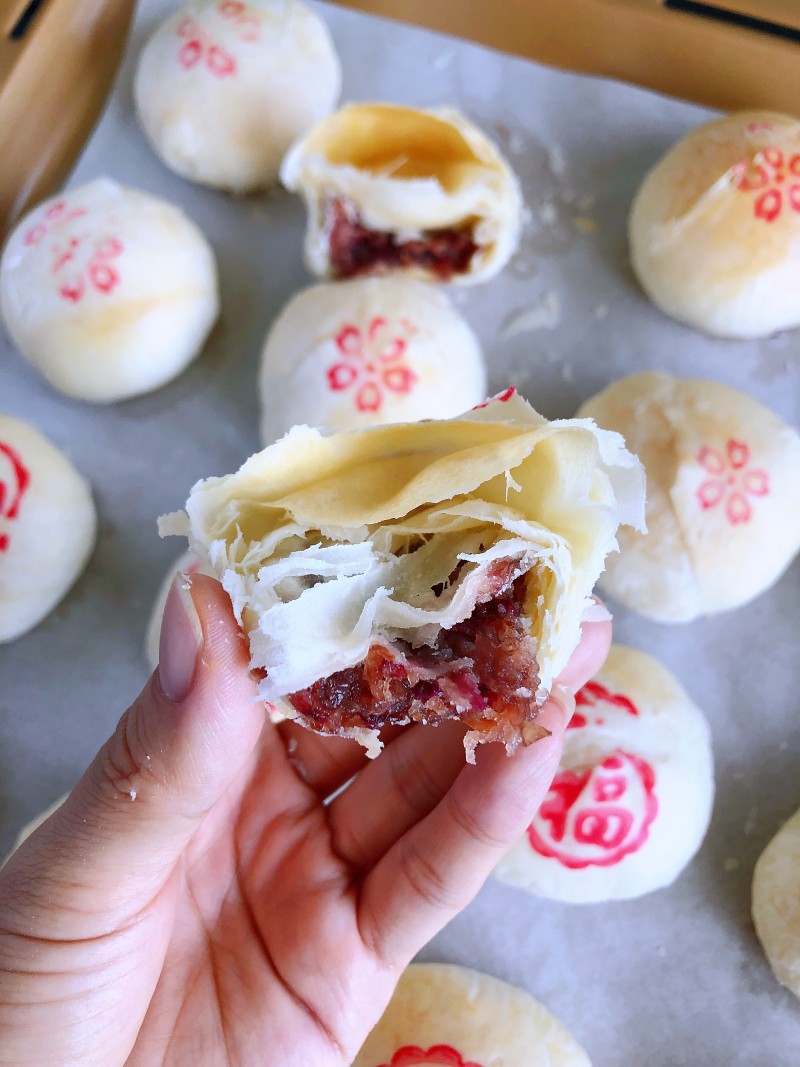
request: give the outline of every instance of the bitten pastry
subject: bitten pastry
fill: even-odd
[[[173,379],[197,356],[219,312],[217,278],[213,252],[201,232],[176,206],[105,179],[98,179],[43,203],[22,220],[9,239],[0,262],[0,305],[8,330],[20,351],[56,389],[70,396],[94,402],[111,402],[148,392]]]
[[[766,848],[755,866],[752,889],[752,913],[756,931],[776,978],[796,996],[800,998],[800,810],[782,826]]]
[[[384,724],[459,718],[470,728],[465,741],[469,758],[478,741],[502,740],[509,751],[542,735],[535,715],[579,640],[581,618],[620,523],[642,524],[643,471],[618,435],[597,429],[590,420],[548,422],[512,391],[455,420],[403,424],[325,436],[307,427],[298,427],[229,476],[196,484],[184,511],[161,519],[161,532],[187,535],[192,552],[208,561],[231,597],[235,614],[249,637],[252,668],[261,675],[260,692],[266,701],[286,701],[290,716],[314,731],[358,738],[374,756],[380,749],[379,730]]]
[[[694,130],[671,149],[647,175],[633,203],[629,227],[632,264],[646,293],[664,312],[709,334],[733,338],[757,338],[800,324],[800,123],[794,118],[770,112],[750,111],[727,116]]]
[[[95,542],[96,516],[89,486],[64,455],[33,427],[19,419],[0,414],[0,643],[11,641],[35,627],[62,599],[84,568]]]
[[[707,720],[676,679],[660,662],[631,648],[614,645],[602,670],[576,695],[576,711],[569,723],[561,765],[548,794],[526,834],[500,863],[494,873],[499,879],[540,896],[576,904],[637,897],[672,883],[696,853],[708,828],[714,792],[713,759]]]
[[[392,1000],[355,1059],[353,1067],[510,1067],[590,1067],[588,1056],[561,1022],[525,991],[487,975],[458,966],[435,964],[411,964],[401,976]]]
[[[647,470],[647,537],[621,529],[619,555],[610,558],[600,584],[602,590],[631,609],[660,622],[677,623],[737,607],[753,599],[778,579],[800,548],[800,436],[773,413],[743,393],[719,383],[648,372],[621,379],[585,403],[577,414],[622,433]]]
[[[241,193],[268,186],[277,180],[282,158],[292,143],[337,106],[341,83],[340,65],[325,23],[306,5],[295,0],[192,0],[170,17],[147,42],[139,60],[133,92],[141,124],[155,151],[171,169],[189,180]]]
[[[441,290],[406,277],[396,276],[318,285],[301,292],[287,306],[269,331],[262,357],[260,379],[263,441],[268,444],[299,423],[340,430],[460,414],[478,404],[486,395],[486,372],[477,336]]]
[[[378,103],[348,105],[317,126],[288,152],[280,173],[285,186],[303,196],[309,210],[305,249],[308,268],[320,277],[335,278],[403,270],[425,280],[468,283],[484,281],[498,273],[513,254],[519,239],[522,201],[518,180],[493,143],[465,117],[453,109],[425,110]]]
[[[192,575],[198,573],[211,574],[209,566],[190,552],[182,554],[165,575],[155,600],[148,623],[145,640],[145,656],[151,671],[157,667],[159,660],[159,652],[161,625],[164,609],[169,592],[175,577],[180,574]]]

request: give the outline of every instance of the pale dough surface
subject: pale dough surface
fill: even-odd
[[[777,979],[800,998],[800,810],[782,826],[764,850],[755,867],[752,890],[752,915],[758,936]]]
[[[633,610],[661,622],[682,622],[734,608],[751,601],[777,580],[800,549],[800,435],[774,413],[745,394],[721,383],[648,372],[620,379],[581,405],[578,414],[621,433],[644,465],[647,478],[646,537],[628,530],[619,531],[620,554],[611,557],[599,582],[601,590]]]
[[[673,883],[699,848],[709,825],[714,793],[713,759],[707,720],[671,672],[653,657],[631,648],[614,644],[603,668],[577,695],[577,707],[567,731],[564,752],[556,779],[529,831],[500,863],[494,873],[500,880],[548,898],[577,904],[636,897]]]
[[[412,964],[404,972],[388,1008],[369,1036],[354,1062],[353,1067],[557,1067],[590,1067],[589,1058],[562,1023],[526,991],[479,972],[456,966],[437,964]]]
[[[318,285],[304,290],[290,301],[270,330],[263,350],[259,382],[262,406],[261,439],[268,445],[298,423],[341,430],[428,418],[447,418],[467,411],[486,397],[486,370],[477,336],[441,290],[404,276],[389,276]]]
[[[665,312],[707,333],[724,337],[757,338],[800,324],[800,121],[773,112],[749,111],[730,115],[697,128],[672,147],[645,178],[631,209],[629,228],[632,265],[649,297]]]
[[[96,515],[89,486],[65,455],[32,426],[19,419],[0,414],[0,643],[14,640],[33,628],[48,615],[64,596],[83,570],[95,543]]]
[[[281,160],[293,142],[335,107],[341,87],[340,65],[325,23],[305,4],[295,0],[192,0],[166,21],[147,42],[139,60],[135,84],[135,100],[140,121],[155,151],[171,169],[189,180],[238,192],[258,189],[276,182]]]
[[[478,246],[466,273],[454,275],[452,282],[467,284],[490,279],[505,266],[519,243],[523,203],[519,183],[511,167],[488,136],[462,114],[452,108],[416,109],[393,105],[376,103],[347,105],[323,121],[291,149],[280,168],[283,185],[303,196],[309,212],[304,254],[310,271],[324,278],[332,274],[329,234],[331,200],[341,200],[354,210],[365,227],[407,238],[418,238],[426,231],[473,225],[473,239]],[[405,271],[424,280],[437,280],[436,274],[420,266]]]
[[[100,177],[40,204],[21,221],[7,242],[0,264],[0,305],[7,328],[20,351],[55,388],[72,397],[95,402],[111,402],[148,392],[173,379],[197,356],[219,312],[215,256],[201,231],[179,208],[163,200]]]

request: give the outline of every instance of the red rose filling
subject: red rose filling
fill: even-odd
[[[447,719],[459,719],[474,730],[488,735],[503,723],[502,737],[508,740],[510,727],[516,736],[531,741],[535,736],[525,725],[535,719],[538,709],[535,697],[540,682],[533,641],[524,623],[525,574],[515,577],[517,560],[502,560],[487,577],[487,598],[477,604],[470,618],[440,632],[436,645],[417,648],[398,640],[391,646],[373,644],[362,664],[335,673],[286,698],[314,730],[334,735],[348,728],[378,729],[384,725],[412,720],[435,725]]]
[[[443,281],[449,281],[454,275],[466,272],[478,247],[472,239],[473,227],[469,225],[463,227],[426,231],[422,238],[402,241],[394,233],[367,229],[357,217],[351,214],[341,200],[333,200],[329,206],[332,217],[329,236],[330,258],[335,275],[340,278],[349,278],[371,273],[384,273],[389,270],[418,266],[430,271]]]

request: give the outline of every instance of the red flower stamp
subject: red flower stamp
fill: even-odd
[[[516,389],[512,386],[499,393],[498,393],[479,404],[474,406],[471,410],[475,411],[483,409],[489,406],[490,403],[496,402],[507,403],[516,393]]]
[[[61,199],[48,207],[40,218],[25,234],[23,238],[24,244],[30,246],[35,246],[39,244],[54,226],[85,216],[89,211],[85,208],[69,208],[66,201]]]
[[[438,1045],[425,1050],[417,1046],[405,1046],[399,1049],[393,1056],[390,1063],[381,1065],[381,1067],[483,1067],[473,1061],[466,1061],[458,1051],[449,1045]]]
[[[217,5],[217,10],[223,18],[230,21],[234,26],[240,39],[249,42],[259,40],[261,33],[261,23],[257,16],[248,10],[248,6],[240,0],[222,0]]]
[[[359,412],[378,412],[384,403],[384,390],[398,394],[409,394],[418,380],[417,374],[404,362],[409,335],[416,331],[408,321],[401,323],[401,334],[392,330],[387,319],[377,315],[371,321],[365,333],[355,324],[347,324],[340,329],[335,338],[338,359],[326,370],[329,389],[338,392],[353,388],[355,406]]]
[[[741,161],[732,168],[731,177],[733,186],[743,192],[756,192],[753,209],[755,217],[772,223],[784,209],[800,213],[800,153],[788,155],[776,147],[767,147],[757,152],[753,160]]]
[[[705,511],[723,505],[725,516],[731,525],[749,522],[754,512],[749,497],[764,497],[770,493],[769,475],[765,470],[749,468],[750,450],[746,443],[732,438],[727,441],[724,452],[709,446],[703,446],[698,453],[696,459],[708,476],[699,486],[696,495],[701,506]]]
[[[643,758],[617,750],[597,765],[584,771],[561,771],[556,775],[545,800],[527,831],[530,846],[540,855],[554,859],[569,869],[578,870],[591,866],[606,867],[616,865],[626,856],[639,850],[647,839],[650,827],[658,812],[658,802],[654,792],[656,772]]]
[[[86,256],[83,239],[72,236],[64,247],[53,246],[54,259],[51,271],[59,283],[59,296],[76,304],[90,288],[102,294],[110,294],[120,283],[119,271],[112,261],[123,253],[124,245],[118,237],[111,237],[99,242]]]
[[[203,62],[210,72],[221,79],[235,74],[237,70],[236,61],[227,50],[218,45],[196,20],[187,16],[177,25],[177,36],[185,41],[178,52],[178,61],[184,69],[189,70]]]
[[[25,466],[18,452],[10,445],[0,441],[0,521],[12,521],[18,518],[20,506],[24,495],[30,484],[31,479],[29,470]],[[0,553],[7,552],[11,538],[7,532],[0,532]]]

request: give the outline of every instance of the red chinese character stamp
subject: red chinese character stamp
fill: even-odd
[[[616,865],[626,856],[639,850],[647,839],[650,827],[658,811],[658,802],[654,792],[655,773],[652,767],[640,757],[618,750],[596,766],[581,772],[561,771],[556,775],[545,800],[528,830],[528,838],[532,848],[541,855],[555,859],[567,868],[575,870],[593,866],[606,867]]]
[[[704,445],[695,457],[707,476],[698,487],[696,494],[701,507],[706,510],[721,506],[728,522],[732,525],[749,522],[752,517],[753,510],[750,498],[766,497],[770,491],[769,474],[764,470],[750,468],[750,449],[747,443],[734,439],[728,439],[724,451]]]
[[[613,866],[642,847],[647,839],[650,827],[658,812],[658,803],[655,793],[655,771],[643,758],[617,749],[599,764],[580,771],[563,770],[557,774],[543,803],[528,830],[529,843],[536,853],[556,860],[569,869],[583,869],[590,866]],[[598,682],[590,681],[576,694],[576,711],[567,727],[570,731],[604,727],[617,719],[639,718],[639,710],[625,694],[614,693]]]
[[[389,1064],[384,1064],[380,1067],[483,1067],[474,1061],[466,1061],[456,1049],[448,1045],[438,1045],[425,1050],[417,1046],[405,1046],[399,1049],[393,1056]]]
[[[21,501],[31,482],[30,472],[24,464],[18,452],[10,445],[0,441],[0,521],[12,521],[18,518]],[[0,553],[7,552],[10,542],[10,535],[6,532],[0,532]]]
[[[409,395],[419,378],[404,360],[407,351],[408,337],[415,329],[412,324],[403,322],[399,333],[391,328],[387,319],[382,316],[375,316],[365,332],[353,324],[345,324],[334,337],[338,359],[326,371],[328,386],[332,391],[339,392],[352,389],[355,407],[360,412],[378,412],[383,405],[385,392]]]
[[[732,168],[731,179],[733,186],[743,192],[754,193],[753,212],[755,217],[771,223],[786,209],[800,213],[800,154],[788,155],[776,147],[767,147],[757,152],[752,160],[741,161]]]

